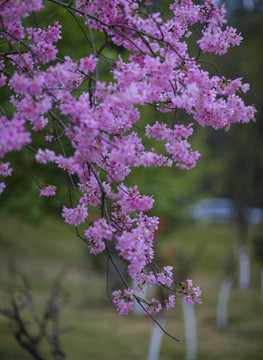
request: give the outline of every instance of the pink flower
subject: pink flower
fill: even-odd
[[[149,303],[148,301],[148,303],[145,307],[146,311],[146,315],[148,312],[150,315],[154,315],[160,311],[162,310],[162,306],[159,300],[158,300],[154,298],[153,297]]]
[[[84,222],[88,215],[88,211],[86,207],[86,206],[78,204],[75,208],[68,208],[65,206],[63,206],[63,210],[62,215],[65,220],[65,222],[71,225],[77,226],[81,223]]]
[[[8,120],[5,116],[0,117],[0,136],[1,140],[0,145],[0,157],[2,157],[8,152],[21,150],[24,145],[28,144],[31,140],[29,132],[25,130],[25,122],[23,118],[17,114],[15,114],[12,120]]]
[[[48,149],[42,150],[43,149],[38,149],[37,153],[35,157],[36,161],[39,163],[43,164],[47,164],[49,162],[54,162],[56,158],[55,152]]]
[[[46,197],[54,196],[56,193],[57,187],[52,185],[47,185],[49,186],[44,186],[44,187],[40,192],[40,196],[48,196]]]
[[[157,280],[158,280],[160,284],[165,285],[169,287],[171,286],[174,280],[173,279],[173,274],[171,270],[174,268],[170,266],[166,266],[165,268],[164,266],[164,272],[157,274]]]
[[[5,176],[3,177],[8,176],[10,176],[12,172],[13,169],[9,167],[10,165],[9,161],[8,163],[2,163],[4,162],[0,163],[0,175]]]
[[[115,231],[113,227],[108,224],[104,218],[102,218],[93,223],[93,225],[89,227],[89,229],[85,231],[85,236],[88,238],[90,251],[92,253],[97,254],[101,252],[106,248],[104,240],[111,240]]]
[[[190,291],[192,287],[193,283],[192,285],[192,280],[191,279],[187,279],[186,281],[185,279],[186,286],[187,284],[188,291]]]
[[[193,301],[192,296],[188,295],[187,297],[186,295],[183,299],[183,300],[186,305],[190,305],[194,304],[194,299]]]
[[[5,183],[1,182],[0,185],[0,194],[3,192],[6,187]]]
[[[94,55],[90,55],[90,56],[80,59],[79,70],[85,72],[83,73],[93,72],[95,70],[98,60],[98,58],[95,58]]]
[[[200,297],[202,292],[199,287],[195,287],[194,289],[193,287],[194,296],[193,294],[194,301],[198,304],[202,304],[202,301]]]
[[[126,315],[131,311],[133,310],[133,298],[134,298],[133,294],[133,290],[129,289],[125,290],[124,289],[123,293],[119,290],[115,291],[112,293],[113,297],[113,302],[116,306],[117,307],[116,310],[120,315],[122,314]]]
[[[169,295],[168,298],[168,300],[166,304],[166,308],[167,310],[172,309],[174,308],[175,304],[175,295]]]
[[[6,83],[6,81],[7,77],[2,73],[0,75],[0,87],[3,87]]]

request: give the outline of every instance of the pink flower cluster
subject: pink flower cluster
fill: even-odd
[[[5,183],[1,182],[0,185],[0,194],[3,192],[6,187]]]
[[[18,39],[23,39],[25,35],[21,23],[21,17],[27,17],[32,12],[37,12],[41,10],[43,6],[43,0],[29,0],[25,2],[24,0],[10,0],[6,1],[1,1],[0,6],[0,15],[2,20],[0,27],[6,28],[9,34],[2,33],[0,36],[11,40],[12,44]]]
[[[53,42],[57,42],[60,38],[61,40],[60,31],[61,26],[56,22],[53,27],[49,25],[47,29],[33,28],[27,28],[28,35],[28,39],[32,40],[32,44],[31,47],[33,55],[37,56],[38,60],[43,63],[47,63],[51,61],[51,60],[55,60],[58,49],[54,46]]]
[[[187,287],[188,295],[186,296],[184,296],[183,300],[187,305],[191,305],[195,303],[199,304],[198,305],[202,304],[201,296],[202,292],[198,286],[196,287],[192,287],[192,281],[191,279],[187,279],[185,282],[185,283]],[[181,294],[183,293],[179,293],[179,296],[183,295]]]
[[[120,315],[122,314],[126,315],[131,311],[133,310],[133,298],[134,300],[133,290],[131,289],[127,289],[122,292],[121,290],[117,290],[113,292],[113,302],[116,306],[116,310]]]
[[[158,299],[152,298],[151,301],[150,301],[146,304],[145,311],[146,314],[154,315],[162,310],[162,305],[160,301]],[[171,298],[170,299],[171,301]]]
[[[78,205],[74,208],[68,208],[65,206],[63,206],[63,210],[62,215],[65,220],[65,222],[71,225],[77,226],[81,223],[84,222],[88,215],[88,211],[86,206],[82,205]]]
[[[63,30],[57,21],[45,26],[23,27],[21,20],[32,12],[40,11],[48,2],[40,0],[11,0],[0,2],[0,24],[1,36],[14,50],[0,56],[0,86],[11,91],[10,102],[15,108],[12,118],[8,120],[1,107],[0,128],[0,158],[13,151],[19,151],[31,141],[31,132],[38,131],[46,142],[48,148],[36,150],[35,159],[39,164],[56,166],[68,176],[74,193],[72,209],[63,205],[62,216],[66,223],[75,226],[85,222],[84,239],[93,254],[109,251],[108,240],[114,246],[120,257],[127,263],[127,273],[139,291],[144,285],[164,287],[171,292],[164,301],[153,299],[145,304],[145,311],[153,315],[164,307],[171,310],[175,303],[175,295],[184,297],[186,303],[201,303],[199,287],[193,288],[190,279],[179,285],[173,277],[172,267],[154,268],[154,234],[158,228],[158,218],[145,215],[154,205],[153,197],[140,194],[137,186],[125,187],[125,180],[134,167],[164,166],[169,167],[174,165],[181,169],[189,169],[193,167],[200,155],[198,150],[192,150],[189,139],[197,125],[229,130],[232,123],[249,122],[255,117],[255,107],[246,105],[240,95],[246,93],[250,85],[243,84],[241,78],[231,80],[217,76],[212,76],[204,69],[198,58],[190,57],[185,37],[191,36],[192,25],[198,24],[201,29],[200,38],[196,41],[201,51],[222,55],[232,46],[239,45],[242,38],[233,27],[226,26],[224,5],[217,6],[214,0],[205,0],[198,5],[189,0],[173,0],[170,5],[172,16],[166,20],[161,14],[148,11],[147,2],[122,0],[105,1],[99,0],[88,1],[79,0],[66,6],[76,19],[83,16],[83,32],[91,35],[94,29],[105,35],[105,43],[99,50],[91,37],[92,54],[76,60],[68,55],[61,59],[56,58]],[[132,290],[114,291],[113,300],[120,314],[126,314],[132,309],[134,296]],[[170,113],[172,119],[164,123],[150,118],[142,126],[140,109],[149,104],[161,113]],[[101,50],[110,43],[127,50],[127,54],[110,59]],[[43,186],[40,196],[55,196],[56,185]],[[188,124],[180,124],[176,118],[179,111],[193,118]],[[0,176],[11,175],[10,163],[0,163]],[[94,222],[89,219],[88,207],[97,207],[100,215]],[[101,69],[107,66],[112,80],[106,82]],[[53,2],[53,6],[60,10],[60,2]],[[6,185],[0,182],[0,193]]]
[[[2,162],[1,164],[0,162],[0,175],[6,177],[6,176],[10,176],[12,172],[12,168],[8,167],[10,166],[10,163],[6,163]]]
[[[13,151],[17,151],[21,150],[23,146],[31,142],[30,132],[26,131],[24,118],[17,114],[14,114],[13,120],[9,120],[4,116],[0,117],[0,140],[1,138],[0,147],[0,155],[1,159],[6,153]]]
[[[89,227],[89,229],[85,231],[85,236],[87,237],[89,245],[90,251],[90,253],[97,254],[101,252],[105,249],[106,246],[104,240],[111,240],[113,236],[115,231],[114,227],[110,226],[103,217],[102,219],[97,220],[93,225]]]
[[[186,139],[193,133],[192,124],[189,124],[186,128],[182,125],[175,125],[173,129],[167,128],[167,124],[159,124],[157,121],[154,126],[146,125],[146,135],[160,141],[166,139],[167,141],[165,146],[168,153],[172,155],[172,158],[176,165],[178,167],[182,169],[186,168],[189,169],[194,166],[196,161],[200,155],[198,151],[190,152],[190,145]]]
[[[46,197],[54,196],[56,193],[57,187],[52,185],[47,185],[49,186],[44,186],[42,190],[41,188],[40,195],[41,196],[48,196]]]
[[[201,293],[201,291],[198,286],[197,288],[193,288],[193,294],[185,296],[183,299],[184,303],[188,305],[192,305],[196,302],[198,305],[202,304],[202,300],[200,299]]]

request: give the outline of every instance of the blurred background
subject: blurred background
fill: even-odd
[[[195,168],[189,171],[181,171],[177,169],[136,169],[128,180],[130,185],[139,184],[140,193],[154,194],[155,204],[151,214],[160,216],[160,228],[156,237],[157,262],[162,266],[166,264],[173,265],[178,280],[190,278],[203,289],[203,305],[194,308],[196,321],[197,353],[187,354],[184,314],[179,300],[175,309],[165,314],[165,329],[180,340],[179,344],[164,335],[161,346],[160,360],[180,359],[219,360],[263,359],[263,305],[261,277],[263,265],[263,123],[262,118],[263,76],[262,66],[263,52],[263,5],[261,0],[230,0],[226,2],[229,24],[238,28],[244,39],[240,47],[233,48],[223,57],[210,55],[202,57],[215,64],[220,74],[230,79],[241,77],[252,86],[245,98],[246,104],[255,104],[258,111],[256,121],[250,124],[234,124],[228,132],[195,126],[195,133],[190,140],[194,150],[199,150],[202,155]],[[53,280],[61,270],[65,269],[65,276],[62,282],[62,293],[65,304],[61,309],[61,326],[66,330],[61,336],[62,347],[69,359],[79,360],[86,359],[115,359],[140,360],[147,359],[153,323],[150,319],[134,314],[119,317],[107,297],[106,284],[106,265],[104,256],[90,256],[87,249],[76,236],[75,231],[60,218],[61,208],[67,196],[67,181],[63,174],[54,168],[47,169],[33,162],[33,154],[26,150],[21,154],[10,154],[6,160],[13,163],[14,171],[1,198],[0,221],[0,308],[9,307],[10,274],[8,270],[10,264],[16,264],[18,273],[26,273],[31,284],[31,290],[38,312],[43,310]],[[14,340],[15,324],[0,314],[0,359],[30,359],[29,355]],[[86,54],[83,37],[79,36],[78,23],[65,21],[64,9],[54,15],[64,26],[60,57],[72,52],[72,42],[76,58]],[[55,199],[38,197],[39,189],[33,181],[25,163],[24,158],[43,183],[62,184]],[[171,114],[161,114],[151,109],[140,109],[145,120],[150,119],[168,121]],[[218,318],[218,303],[221,295],[227,305],[228,315],[225,320]],[[6,93],[1,95],[5,102],[6,111],[12,112]],[[117,51],[114,47],[109,50],[111,57],[117,56]],[[169,1],[159,1],[162,8],[167,9]],[[34,142],[42,145],[37,133]],[[213,74],[213,67],[207,64],[207,69]],[[112,282],[118,284],[113,273]],[[14,287],[20,286],[17,278]],[[197,50],[192,42],[193,53]],[[224,312],[221,302],[221,317]],[[30,325],[29,314],[25,313]],[[186,123],[190,120],[184,117]]]

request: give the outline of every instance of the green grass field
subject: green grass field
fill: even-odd
[[[69,299],[61,314],[61,326],[70,329],[61,336],[62,346],[69,360],[114,360],[118,359],[133,360],[142,360],[147,359],[148,350],[153,323],[146,317],[137,317],[133,314],[126,316],[117,315],[113,306],[107,298],[106,283],[106,274],[96,271],[85,246],[76,236],[73,228],[56,219],[47,219],[37,227],[12,217],[1,215],[0,220],[0,308],[8,307],[8,262],[15,262],[18,268],[29,276],[33,295],[39,312],[44,306],[52,281],[63,267],[67,267],[66,275],[63,281],[63,288]],[[263,360],[263,307],[260,303],[260,266],[252,261],[251,274],[251,285],[249,289],[239,290],[237,284],[237,266],[234,254],[237,243],[235,228],[230,226],[208,225],[197,227],[193,224],[188,224],[163,233],[158,236],[157,245],[163,255],[160,261],[168,263],[172,261],[178,276],[192,276],[196,285],[200,285],[203,291],[203,305],[195,308],[198,332],[198,360]],[[166,313],[166,330],[179,339],[179,344],[164,335],[160,360],[180,360],[185,358],[185,343],[184,326],[181,304],[179,300],[175,310]],[[31,359],[30,355],[18,346],[13,335],[15,327],[11,321],[0,314],[0,360],[22,360]],[[229,325],[223,330],[216,330],[216,307],[219,290],[230,262],[233,266],[234,285],[231,292],[229,306]],[[29,326],[33,322],[28,319]],[[172,254],[168,249],[173,249]]]

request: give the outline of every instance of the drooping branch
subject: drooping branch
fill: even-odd
[[[3,2],[0,7],[1,35],[7,52],[0,52],[0,85],[12,92],[9,100],[14,109],[10,119],[6,115],[5,106],[1,106],[0,131],[1,138],[0,159],[10,152],[21,151],[25,145],[35,152],[35,162],[48,166],[51,162],[67,175],[68,184],[68,198],[63,200],[64,205],[69,200],[70,208],[62,205],[62,216],[67,223],[75,227],[77,236],[87,243],[90,253],[97,254],[104,251],[121,279],[124,289],[113,292],[112,300],[120,314],[125,314],[132,310],[134,297],[142,303],[148,315],[153,316],[164,308],[169,309],[175,307],[175,296],[182,297],[186,303],[201,303],[199,287],[192,287],[192,281],[178,282],[174,277],[171,266],[160,267],[154,263],[154,235],[158,228],[158,217],[147,215],[154,203],[153,197],[140,194],[137,185],[126,186],[126,178],[133,168],[144,167],[168,167],[175,166],[182,170],[194,167],[200,155],[198,150],[192,151],[189,138],[194,132],[193,122],[216,129],[227,129],[234,123],[251,121],[256,113],[254,106],[246,106],[240,95],[248,91],[248,84],[242,84],[241,79],[227,80],[219,75],[215,67],[216,77],[203,70],[201,56],[204,52],[223,55],[229,47],[239,45],[242,37],[231,27],[223,28],[225,14],[223,7],[217,6],[212,0],[197,4],[187,0],[187,7],[180,0],[170,4],[171,16],[166,20],[162,13],[156,13],[145,3],[135,1],[117,0],[108,7],[106,1],[72,1],[48,0],[54,7],[66,10],[65,14],[78,28],[88,47],[88,54],[76,60],[69,52],[63,60],[57,56],[63,34],[59,22],[40,27],[36,20],[33,27],[23,27],[21,19],[41,10],[47,3],[40,0],[28,0],[28,9],[18,0],[16,9],[12,13],[12,2]],[[146,285],[163,287],[168,293],[165,299],[142,300],[134,295],[133,285],[139,292]],[[148,106],[154,107],[160,112],[170,112],[173,116],[171,121],[162,123],[160,119],[151,117],[143,120],[139,108]],[[37,317],[28,289],[27,298],[35,323],[43,326],[38,338],[45,337],[47,330],[45,321],[51,320],[51,306],[47,307],[45,319]],[[189,36],[197,23],[201,28],[197,41],[198,51],[196,57],[190,57],[185,38]],[[57,323],[54,319],[52,337],[47,339],[52,347],[56,341],[57,357],[62,356],[57,340],[59,333]],[[45,149],[30,145],[34,131],[43,136]],[[56,196],[56,185],[43,186],[39,194],[45,196]],[[120,271],[111,251],[112,247],[126,265],[125,271]],[[10,163],[0,163],[0,176],[11,175]],[[193,120],[183,124],[177,115],[180,110]],[[92,208],[99,210],[96,220],[91,216]],[[111,76],[104,78],[105,61]],[[161,142],[160,152],[155,150],[157,142]],[[6,185],[0,182],[0,193]],[[35,179],[42,186],[36,175],[32,172]],[[56,296],[51,297],[52,305]]]

